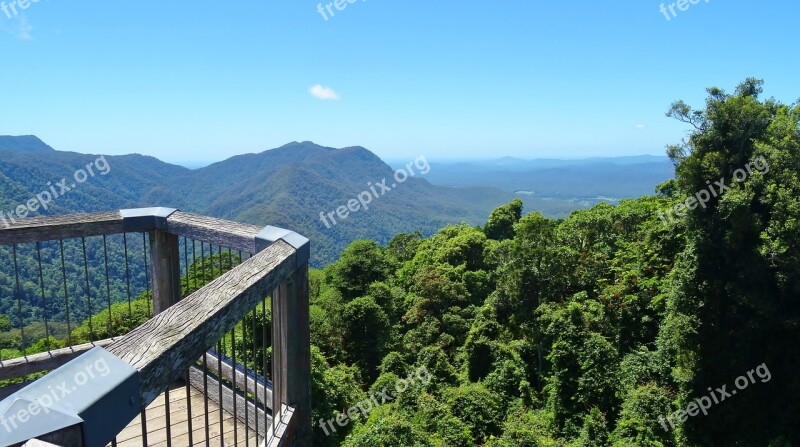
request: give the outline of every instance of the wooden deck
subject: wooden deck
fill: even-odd
[[[188,405],[186,386],[180,382],[171,387],[169,392],[170,428],[171,445],[175,447],[202,446],[217,446],[232,447],[247,446],[258,447],[262,439],[257,439],[253,429],[247,430],[247,442],[245,438],[245,425],[239,421],[234,421],[232,414],[222,411],[222,424],[220,424],[220,410],[214,401],[208,400],[208,444],[206,440],[206,419],[205,400],[201,391],[191,387],[191,406]],[[147,447],[156,447],[167,446],[166,392],[149,405],[146,412]],[[141,417],[138,417],[117,436],[117,447],[145,447],[142,431]],[[192,431],[190,444],[188,417],[190,407],[192,418],[191,426]]]

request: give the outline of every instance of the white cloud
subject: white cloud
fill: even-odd
[[[325,87],[319,84],[316,84],[309,89],[309,91],[312,95],[318,99],[323,100],[335,100],[339,99],[338,94],[332,89],[328,87]]]
[[[647,126],[643,124],[638,124],[634,127],[637,129],[645,129]]]
[[[5,32],[20,40],[33,40],[32,32],[33,28],[28,21],[25,15],[20,15],[7,21],[5,19],[5,13],[0,18],[0,30]]]

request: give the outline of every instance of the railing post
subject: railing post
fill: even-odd
[[[150,233],[151,245],[150,249],[153,286],[153,306],[154,314],[159,314],[180,300],[181,293],[180,284],[180,273],[178,236],[161,230],[155,230]]]
[[[180,257],[178,235],[167,232],[167,219],[178,209],[160,207],[119,210],[119,214],[122,219],[122,232],[148,232],[150,236],[150,251],[154,314],[159,314],[180,300],[181,295],[180,284]]]
[[[277,419],[282,403],[294,407],[295,411],[291,421],[292,435],[290,447],[310,447],[312,430],[311,423],[311,367],[308,277],[308,264],[304,263],[276,290],[273,297],[273,416]]]

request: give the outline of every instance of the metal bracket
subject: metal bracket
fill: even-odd
[[[0,433],[5,445],[13,445],[33,439],[50,440],[51,436],[68,431],[80,430],[85,447],[104,447],[141,412],[141,402],[139,388],[139,372],[127,363],[102,348],[96,347],[62,366],[0,402]]]
[[[272,226],[265,226],[255,237],[256,252],[260,252],[278,240],[282,240],[296,249],[296,266],[299,267],[307,263],[310,258],[310,241],[296,232]]]
[[[126,232],[132,232],[157,230],[166,231],[167,227],[167,218],[172,214],[178,210],[173,208],[157,207],[151,207],[149,208],[128,209],[120,210],[123,221],[123,227]]]

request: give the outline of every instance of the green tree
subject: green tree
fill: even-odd
[[[341,447],[434,447],[435,445],[429,440],[430,436],[419,428],[407,417],[395,411],[394,405],[387,405],[373,412],[366,423],[357,427],[352,435],[343,443]]]
[[[731,95],[718,88],[709,88],[705,109],[695,110],[680,101],[672,105],[668,115],[692,126],[693,132],[684,144],[671,146],[668,153],[675,159],[678,189],[682,197],[700,199],[706,190],[710,196],[703,205],[687,206],[684,210],[689,238],[670,307],[670,322],[692,321],[697,326],[686,332],[673,331],[670,343],[681,381],[681,406],[706,393],[708,387],[728,383],[762,363],[768,365],[775,378],[770,383],[754,386],[703,418],[693,418],[685,425],[689,442],[732,444],[765,445],[780,435],[792,433],[793,442],[800,442],[794,415],[800,414],[800,385],[791,379],[800,366],[797,346],[784,341],[800,339],[800,307],[796,299],[800,284],[800,256],[794,247],[800,238],[800,108],[784,105],[772,99],[760,100],[763,82],[747,78]]]
[[[471,383],[448,389],[445,394],[445,398],[453,415],[466,423],[469,427],[474,441],[477,445],[481,445],[491,436],[498,436],[501,432],[502,422],[506,417],[499,397],[482,385]]]
[[[595,407],[585,416],[578,442],[579,447],[605,447],[609,445],[609,435],[605,415],[597,408]]]
[[[514,199],[513,201],[505,205],[499,207],[492,211],[484,228],[484,232],[489,239],[499,240],[512,239],[514,236],[514,226],[521,218],[523,206],[523,202],[519,199]]]
[[[344,306],[342,316],[344,335],[343,339],[347,358],[350,363],[358,365],[364,377],[371,381],[378,377],[378,368],[384,356],[388,351],[388,344],[390,340],[390,324],[388,318],[382,308],[369,296],[355,299]]]
[[[332,427],[328,422],[366,398],[359,386],[359,373],[356,368],[339,365],[332,368],[317,347],[312,344],[311,351],[312,400],[314,404],[312,410],[313,446],[328,447],[338,446],[341,442],[352,429],[350,425],[343,427],[333,422]]]
[[[674,439],[675,433],[670,424],[666,419],[671,413],[670,399],[669,395],[665,390],[654,384],[648,383],[632,389],[628,393],[622,406],[621,414],[615,430],[613,434],[614,446],[624,446],[631,445],[653,447],[670,447],[675,445]]]
[[[546,324],[544,332],[554,340],[548,358],[552,366],[552,375],[547,386],[549,404],[554,414],[556,423],[563,433],[572,436],[577,435],[582,424],[585,410],[595,407],[606,413],[612,413],[618,404],[617,399],[617,382],[618,354],[615,348],[603,335],[605,321],[603,310],[596,302],[575,300],[564,305],[546,305],[542,307],[543,320]]]
[[[344,250],[339,260],[325,269],[327,283],[337,289],[345,300],[349,301],[366,294],[370,285],[374,282],[386,280],[393,269],[392,264],[382,249],[374,241],[360,240],[352,243]]]

